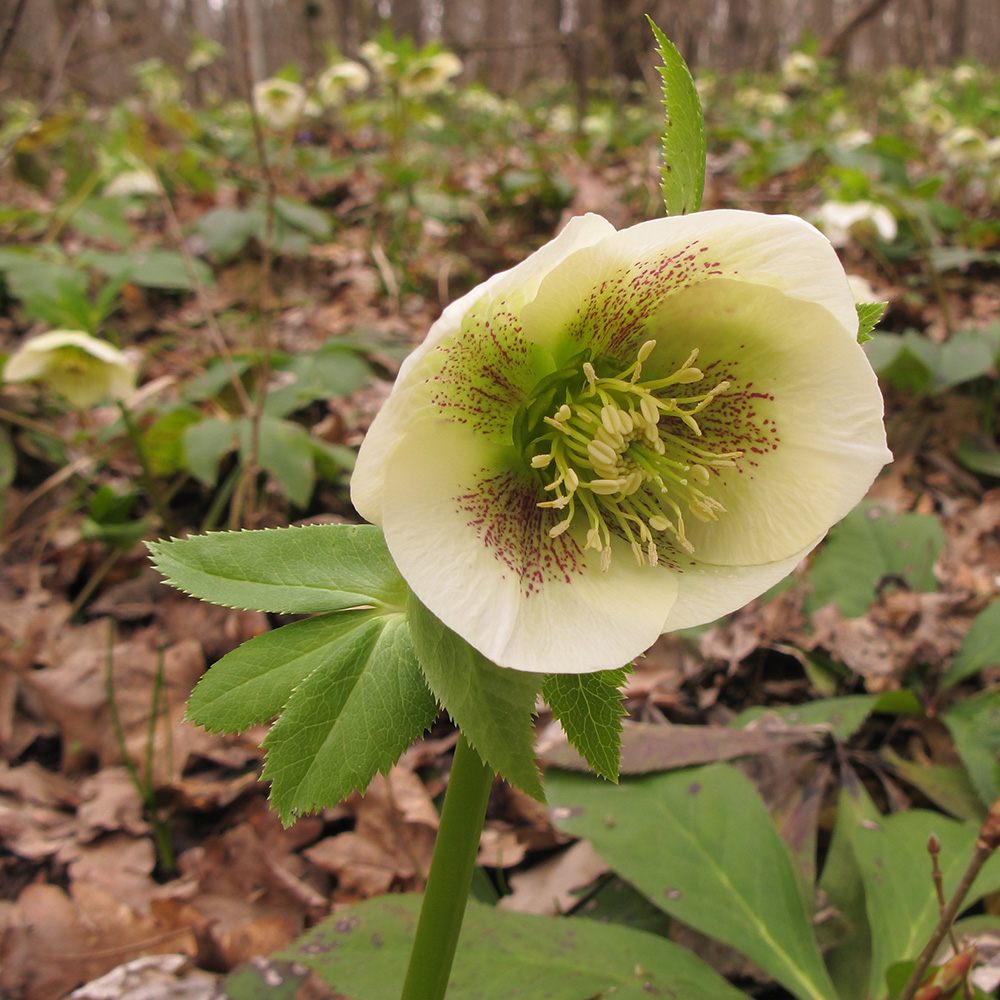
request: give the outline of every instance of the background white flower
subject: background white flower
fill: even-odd
[[[850,241],[852,230],[857,226],[874,232],[886,242],[892,242],[896,237],[898,230],[895,218],[887,208],[869,201],[844,202],[838,201],[827,201],[815,213],[814,219],[835,247],[844,247]]]
[[[782,62],[781,73],[783,84],[789,87],[798,88],[806,87],[817,79],[819,72],[819,67],[815,58],[807,53],[797,51],[792,53]]]
[[[274,130],[282,130],[291,125],[303,112],[306,102],[306,93],[303,87],[297,83],[279,78],[271,78],[255,84],[253,90],[254,109]]]
[[[80,331],[55,330],[30,339],[8,359],[3,370],[3,379],[9,382],[39,381],[68,400],[73,405],[80,408],[90,407],[104,399],[128,401],[135,392],[135,368],[124,353],[106,342]]]
[[[429,56],[418,58],[408,65],[400,77],[400,93],[405,97],[433,94],[442,91],[450,79],[462,72],[463,64],[457,56],[449,52],[441,52]]]
[[[316,95],[325,106],[334,106],[343,102],[348,92],[364,91],[370,83],[370,74],[364,66],[357,62],[349,60],[344,60],[329,65],[317,78],[315,87]]]

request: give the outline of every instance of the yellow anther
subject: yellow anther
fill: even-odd
[[[594,479],[585,484],[594,494],[605,496],[606,495],[613,495],[622,491],[622,481],[617,479]]]
[[[595,438],[588,446],[588,453],[593,461],[597,463],[614,467],[618,457],[615,450],[611,445],[599,440]]]
[[[629,546],[639,565],[657,565],[663,558],[662,544],[690,554],[695,550],[685,534],[683,515],[687,513],[701,521],[715,521],[725,508],[702,488],[723,486],[723,479],[711,477],[709,469],[735,465],[743,452],[714,452],[692,439],[704,437],[695,416],[730,387],[725,380],[699,394],[664,397],[660,392],[670,386],[690,386],[703,380],[704,372],[693,365],[699,353],[694,349],[683,364],[666,377],[640,382],[642,363],[650,357],[657,343],[651,339],[640,346],[634,363],[616,375],[601,376],[591,360],[581,363],[583,379],[566,379],[564,402],[532,428],[530,467],[538,472],[548,498],[539,502],[540,508],[563,511],[562,519],[548,530],[553,539],[576,525],[584,533],[583,548],[599,550],[602,570],[609,568],[613,541],[617,538]]]

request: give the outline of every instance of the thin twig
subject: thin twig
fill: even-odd
[[[992,806],[981,828],[975,847],[975,851],[954,894],[941,915],[938,923],[927,944],[919,956],[912,972],[897,1000],[912,1000],[938,950],[958,914],[973,883],[984,865],[1000,844],[1000,798]]]
[[[947,907],[947,902],[944,890],[943,877],[939,864],[939,857],[942,845],[936,835],[932,834],[928,842],[927,848],[932,862],[932,878],[939,904],[939,917],[943,917]],[[948,931],[949,941],[956,955],[960,950],[953,924]]]
[[[28,0],[18,0],[0,45],[0,68],[1,70],[17,30],[22,15]]]
[[[222,359],[232,386],[244,413],[249,415],[252,410],[252,404],[235,366],[231,352],[208,301],[206,290],[197,273],[192,255],[187,245],[177,216],[157,171],[154,168],[153,172],[157,182],[158,192],[172,240],[180,252],[200,310],[216,349]]]
[[[261,279],[258,285],[258,302],[256,326],[259,363],[255,401],[249,412],[250,428],[248,453],[242,457],[243,469],[230,512],[230,528],[239,527],[253,492],[259,466],[260,432],[266,401],[271,361],[271,328],[270,313],[272,297],[271,272],[273,261],[273,236],[274,232],[276,188],[268,157],[264,133],[253,97],[254,80],[251,59],[251,43],[246,5],[246,0],[239,0],[237,7],[237,21],[240,37],[240,51],[244,90],[249,109],[259,167],[264,186],[265,222],[261,242]]]
[[[58,95],[60,86],[70,51],[83,24],[90,5],[88,0],[83,0],[74,8],[74,16],[66,30],[55,55],[52,72],[42,100],[32,117],[20,131],[12,137],[0,151],[0,166],[6,161],[22,138],[32,131],[45,114]]]

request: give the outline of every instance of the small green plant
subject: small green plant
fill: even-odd
[[[672,44],[656,28],[667,116],[661,191],[670,217],[618,232],[598,215],[575,219],[536,255],[450,306],[409,360],[364,441],[352,482],[352,502],[373,524],[211,534],[152,545],[153,560],[170,583],[189,594],[229,606],[312,616],[250,641],[216,664],[191,695],[192,719],[225,732],[278,716],[265,743],[272,798],[283,820],[331,804],[388,768],[444,707],[461,731],[403,991],[403,1000],[442,1000],[447,990],[494,773],[538,799],[545,797],[534,760],[531,714],[541,693],[580,754],[606,779],[617,781],[622,712],[618,690],[627,664],[661,633],[711,620],[756,596],[788,574],[832,524],[855,506],[887,459],[881,396],[860,345],[882,308],[857,309],[829,243],[802,221],[728,211],[699,214],[706,158],[699,99],[688,69]],[[732,996],[734,991],[707,968],[668,948],[663,962],[694,996]],[[810,1000],[833,996],[817,950],[806,974],[792,979]],[[384,73],[401,101],[416,66],[379,47]],[[827,416],[833,406],[850,411],[849,425],[833,430]],[[796,516],[769,517],[775,506]]]

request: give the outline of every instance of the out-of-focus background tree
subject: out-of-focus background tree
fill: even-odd
[[[706,0],[694,3],[683,0],[248,0],[246,5],[254,78],[261,79],[291,62],[312,73],[324,67],[330,46],[348,57],[387,20],[397,38],[408,34],[419,44],[437,40],[464,58],[467,75],[504,94],[535,78],[586,80],[617,74],[638,78],[648,61],[647,13],[666,29],[692,66],[720,71],[773,69],[805,37],[818,38],[820,55],[838,57],[845,72],[864,72],[895,64],[931,67],[967,59],[995,66],[1000,60],[1000,5],[994,0]],[[52,68],[72,40],[62,84],[99,101],[115,101],[134,86],[128,67],[154,56],[181,70],[190,52],[193,34],[221,43],[227,54],[210,69],[238,93],[238,5],[232,0],[4,0],[0,5],[0,50],[3,56],[0,83],[4,93],[32,98],[41,96],[52,79]],[[192,92],[199,87],[198,71],[189,76]]]

